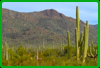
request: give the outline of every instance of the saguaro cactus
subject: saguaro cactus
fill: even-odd
[[[86,48],[87,50],[86,41],[86,25],[84,28],[84,44],[83,55],[83,64],[85,62],[86,54]]]
[[[44,48],[44,37],[43,39],[43,50]]]
[[[53,42],[53,50],[54,48],[54,40]]]
[[[83,39],[83,31],[81,34],[79,45],[80,45],[80,56],[81,58],[83,47],[82,49]]]
[[[2,50],[4,48],[2,44]]]
[[[86,26],[84,28],[84,44],[83,57],[83,64],[85,61],[85,59],[87,55],[88,43],[88,37],[89,31],[88,20],[86,22]]]
[[[79,10],[77,5],[76,8],[76,26],[78,34],[78,41],[79,39],[80,34],[79,23],[80,20],[79,15]]]
[[[61,40],[61,48],[60,46],[61,52],[63,50],[62,39]]]
[[[98,54],[98,49],[95,49],[95,53]]]
[[[88,38],[89,30],[88,19],[86,22],[86,26],[84,28],[84,37],[82,32],[81,34],[80,42],[79,40],[80,34],[79,21],[80,21],[79,14],[79,10],[77,5],[76,7],[76,26],[75,33],[75,37],[76,51],[76,58],[78,61],[79,57],[79,50],[80,52],[80,56],[81,58],[82,50],[83,48],[83,54],[82,59],[83,57],[83,64],[85,61],[85,59],[87,55],[88,43]],[[83,40],[84,42],[84,47],[83,44]]]
[[[38,48],[40,51],[40,44]]]
[[[77,54],[76,52],[77,56],[77,61],[79,57],[79,49],[80,51],[79,42],[80,33],[79,22],[80,21],[79,14],[79,9],[77,5],[76,7],[76,25],[77,31],[76,29],[77,33],[77,38],[78,44],[76,45],[77,47],[76,46]]]
[[[95,57],[95,56],[97,53],[97,49],[96,48],[94,49],[92,37],[91,35],[91,42],[89,48],[90,57]],[[95,54],[94,52],[95,49]]]
[[[65,45],[64,42],[64,37],[63,40],[63,47]]]
[[[92,49],[91,47],[92,50],[90,51],[94,52],[93,40],[91,35],[91,45]]]
[[[38,59],[38,48],[37,50],[37,61]]]
[[[5,41],[5,59],[8,60],[8,45]]]
[[[76,60],[78,61],[79,54],[78,43],[78,36],[77,27],[75,30],[75,38],[76,50]]]
[[[92,50],[91,47],[92,46],[89,46],[89,50],[90,54],[91,57],[95,57],[94,56],[91,50]]]
[[[71,53],[71,45],[70,38],[70,34],[68,30],[67,34],[68,44],[68,55],[69,53],[68,58],[72,58]]]
[[[89,29],[88,20],[86,20],[86,24],[87,36],[86,40],[87,46],[87,50],[88,48],[88,41],[89,33]]]
[[[61,51],[65,50],[64,49],[64,38],[62,38],[61,43]]]

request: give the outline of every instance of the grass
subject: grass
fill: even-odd
[[[20,45],[16,50],[17,51],[14,51],[10,49],[8,50],[9,54],[9,60],[6,60],[4,56],[3,54],[2,56],[2,65],[5,66],[97,66],[98,64],[98,60],[94,60],[94,58],[86,57],[86,62],[84,63],[83,64],[81,58],[77,63],[76,58],[76,57],[74,54],[70,60],[68,57],[67,50],[66,52],[67,47],[65,47],[63,51],[62,51],[58,49],[45,49],[45,50],[41,52],[41,49],[39,52],[39,59],[41,59],[37,61],[36,58],[36,51],[30,49],[30,48],[26,50],[23,46]],[[73,46],[72,49],[72,53],[76,53],[75,52],[74,50],[73,52],[74,48]],[[4,50],[2,50],[2,55],[3,53],[4,55]]]

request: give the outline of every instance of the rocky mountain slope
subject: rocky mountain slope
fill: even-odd
[[[2,43],[6,42],[5,41],[9,43],[9,45],[14,44],[18,45],[20,44],[24,44],[24,45],[28,44],[29,45],[42,45],[44,39],[45,45],[45,46],[50,45],[52,45],[53,42],[58,45],[61,44],[63,39],[64,39],[64,43],[67,44],[67,31],[71,32],[70,33],[71,39],[71,44],[74,45],[75,43],[75,31],[76,23],[76,19],[69,17],[65,16],[64,14],[60,13],[53,9],[50,9],[38,12],[34,12],[26,13],[18,12],[7,9],[2,8]],[[94,43],[97,45],[98,43],[98,30],[95,29],[91,27],[89,27],[89,36],[92,36],[93,38]],[[81,33],[84,29],[85,24],[81,19],[80,21],[80,31]]]
[[[93,28],[98,29],[98,24],[94,25],[88,25]]]

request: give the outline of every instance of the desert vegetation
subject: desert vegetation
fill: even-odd
[[[79,10],[77,5],[76,7],[76,27],[74,31],[75,31],[75,46],[72,46],[70,35],[71,32],[69,30],[66,34],[67,38],[67,44],[64,43],[64,37],[63,39],[61,43],[62,44],[55,44],[55,43],[53,40],[52,45],[47,44],[49,45],[48,46],[44,45],[45,41],[44,43],[44,37],[42,40],[42,46],[38,45],[37,47],[31,46],[30,47],[28,46],[19,45],[17,46],[13,45],[9,45],[5,42],[2,46],[2,65],[5,66],[94,66],[98,65],[98,45],[95,45],[93,42],[92,35],[91,38],[90,42],[88,41],[89,39],[89,29],[88,20],[86,21],[86,25],[84,27],[84,32],[81,32],[80,34],[80,28],[79,24],[80,20],[79,15]],[[58,34],[57,36],[59,36]]]

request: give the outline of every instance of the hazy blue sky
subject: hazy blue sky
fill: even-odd
[[[98,3],[96,2],[5,2],[2,4],[2,8],[6,8],[12,10],[20,12],[29,12],[40,11],[48,9],[54,9],[58,11],[60,13],[62,13],[66,16],[71,17],[76,19],[76,7],[78,4],[79,8],[79,16],[82,21],[86,22],[87,19],[89,22],[89,24],[98,24]]]

